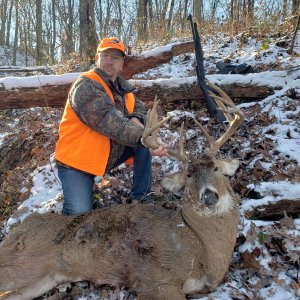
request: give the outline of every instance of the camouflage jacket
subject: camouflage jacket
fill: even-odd
[[[137,117],[144,125],[146,116],[146,107],[142,102],[136,99],[133,113],[129,114],[125,106],[124,94],[134,91],[134,88],[125,80],[121,77],[117,77],[116,81],[112,82],[102,70],[95,68],[94,71],[101,76],[111,90],[115,100],[114,105],[103,87],[98,82],[82,76],[77,79],[71,88],[69,96],[71,107],[82,122],[97,132],[110,138],[111,144],[111,149],[106,170],[109,171],[116,163],[121,156],[126,146],[134,147],[138,145],[143,132],[143,128],[129,120],[133,117]]]

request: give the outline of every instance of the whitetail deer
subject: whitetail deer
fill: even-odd
[[[149,300],[184,300],[186,295],[210,292],[220,283],[228,269],[236,239],[237,227],[239,220],[239,199],[232,189],[228,180],[223,174],[233,175],[238,166],[237,160],[218,160],[214,158],[219,147],[227,141],[241,123],[243,114],[227,100],[221,100],[231,107],[226,113],[230,119],[233,112],[235,116],[229,129],[218,141],[214,142],[201,125],[196,122],[210,143],[210,151],[199,158],[188,157],[183,149],[183,126],[181,131],[178,151],[170,149],[170,153],[183,163],[183,170],[163,179],[163,185],[173,191],[178,191],[184,187],[182,211],[169,210],[155,205],[138,204],[122,205],[96,210],[77,216],[68,217],[57,214],[32,214],[12,232],[8,235],[0,247],[0,289],[4,292],[0,298],[8,300],[33,299],[59,284],[65,282],[87,280],[99,285],[106,284],[115,287],[127,286],[137,293],[138,299]],[[144,144],[152,148],[159,147],[156,140],[157,130],[162,122],[157,123],[156,102],[153,110],[149,113],[145,133],[142,139]]]

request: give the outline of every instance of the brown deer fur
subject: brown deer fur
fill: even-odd
[[[187,294],[206,293],[214,289],[220,283],[228,269],[235,242],[239,219],[238,198],[232,190],[228,180],[221,172],[225,170],[232,175],[238,166],[236,162],[215,160],[205,156],[203,160],[195,160],[188,172],[179,172],[168,177],[163,182],[164,186],[173,190],[179,190],[185,186],[182,210],[177,211],[165,209],[159,206],[142,204],[122,205],[96,210],[77,216],[68,217],[56,214],[32,214],[12,232],[6,238],[0,247],[0,291],[11,291],[0,298],[12,300],[31,299],[44,293],[62,282],[88,280],[98,285],[108,284],[114,287],[127,286],[137,293],[138,299],[149,300],[183,300]],[[206,203],[213,191],[215,203]]]

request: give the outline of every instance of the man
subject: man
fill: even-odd
[[[135,99],[132,93],[133,87],[119,75],[123,67],[125,55],[125,45],[114,37],[103,39],[98,46],[95,58],[96,69],[83,74],[75,81],[70,90],[59,130],[59,139],[56,145],[55,157],[57,162],[58,174],[61,181],[64,195],[63,214],[72,215],[83,213],[92,209],[94,176],[102,176],[108,171],[124,162],[130,157],[134,157],[134,166],[133,183],[131,195],[131,200],[135,202],[142,202],[151,190],[151,155],[163,156],[167,154],[166,145],[161,145],[157,150],[150,150],[141,144],[141,138],[144,128],[146,113],[146,109],[143,103]]]

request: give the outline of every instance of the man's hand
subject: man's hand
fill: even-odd
[[[164,143],[160,140],[158,140],[159,146],[157,149],[153,149],[149,148],[150,154],[153,156],[169,156],[167,148],[170,146]],[[144,126],[137,117],[132,117],[130,120],[136,124],[144,128]]]
[[[168,151],[168,149],[167,149],[169,146],[165,144],[162,144],[158,147],[160,148],[154,149],[150,149],[149,147],[150,154],[153,156],[169,156]]]

